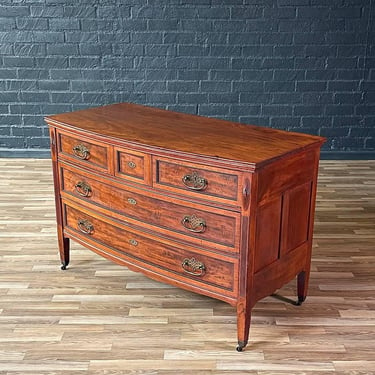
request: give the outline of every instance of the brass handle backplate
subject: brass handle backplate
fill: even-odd
[[[91,195],[92,191],[91,186],[84,182],[84,181],[80,181],[76,184],[75,185],[75,189],[79,195],[83,196],[84,197],[88,197]]]
[[[89,159],[90,155],[90,152],[88,148],[82,144],[77,144],[79,145],[75,145],[72,150],[74,155],[79,158],[85,160]]]
[[[185,228],[190,231],[196,233],[203,233],[206,229],[206,223],[204,219],[199,218],[194,214],[192,215],[185,215],[181,222],[184,227]]]
[[[78,227],[80,230],[82,232],[86,234],[92,234],[94,230],[94,228],[93,224],[88,221],[89,220],[83,219],[79,219],[77,223]]]
[[[182,262],[182,267],[185,272],[191,275],[198,276],[203,276],[205,273],[206,269],[205,264],[193,258],[185,258]]]
[[[138,204],[137,203],[137,201],[136,200],[132,198],[128,198],[127,200],[129,204],[134,205]]]
[[[208,182],[204,177],[199,176],[197,172],[193,170],[192,174],[185,175],[182,179],[183,184],[189,189],[199,191],[204,190],[207,188]]]
[[[138,241],[134,239],[130,239],[129,242],[132,246],[138,246]]]
[[[129,168],[133,169],[136,168],[136,164],[132,161],[129,161],[127,164]]]

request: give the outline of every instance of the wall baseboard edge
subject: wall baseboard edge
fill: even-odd
[[[321,151],[321,160],[375,160],[375,150],[371,151]]]
[[[375,150],[371,151],[321,151],[321,160],[375,160]],[[31,158],[42,159],[51,158],[50,149],[12,149],[0,148],[0,158]]]
[[[49,149],[14,149],[0,148],[0,158],[29,158],[44,159],[51,158],[51,154]]]

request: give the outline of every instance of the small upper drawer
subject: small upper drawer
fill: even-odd
[[[238,200],[239,194],[239,175],[233,171],[219,168],[214,168],[202,165],[183,162],[158,157],[154,159],[154,187],[175,192],[181,194],[193,196],[216,201],[222,201],[225,203],[235,204]]]
[[[110,171],[111,157],[111,148],[109,145],[87,139],[83,137],[59,132],[58,135],[58,144],[59,156],[79,164],[82,165],[87,165],[91,168],[97,170],[109,172]]]
[[[115,175],[128,181],[147,184],[151,184],[151,170],[150,155],[139,152],[132,150],[120,148],[115,148]]]

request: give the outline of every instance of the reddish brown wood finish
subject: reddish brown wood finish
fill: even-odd
[[[133,182],[140,183],[150,184],[152,178],[151,173],[151,159],[150,155],[133,151],[131,151],[128,149],[115,148],[115,175],[127,181]]]
[[[85,201],[88,206],[100,211],[108,209],[113,215],[120,214],[117,218],[136,224],[149,227],[151,230],[160,231],[175,237],[177,233],[191,241],[218,249],[224,249],[231,252],[238,251],[240,214],[236,212],[221,210],[217,208],[207,207],[202,208],[201,206],[188,204],[184,201],[175,199],[168,200],[147,190],[138,190],[134,187],[126,186],[119,187],[116,183],[109,181],[102,181],[99,176],[66,166],[60,170],[62,186],[61,190],[63,197],[70,199],[74,197]],[[193,232],[187,229],[188,223],[183,224],[183,218],[194,216],[205,221],[205,228],[196,227],[197,232]],[[91,192],[87,197],[83,197],[76,187],[81,181],[91,187]]]
[[[84,137],[77,137],[60,132],[59,131],[57,141],[58,149],[60,155],[73,162],[78,161],[83,165],[87,165],[90,169],[106,172],[111,170],[111,153],[112,149],[107,145],[95,142]],[[79,150],[80,146],[84,151],[76,151],[76,147]]]
[[[47,117],[50,128],[56,199],[58,234],[61,261],[65,269],[69,261],[69,239],[73,239],[109,259],[159,280],[226,301],[237,308],[238,350],[242,350],[248,342],[252,308],[258,300],[272,293],[297,276],[297,291],[299,303],[306,298],[310,268],[317,172],[320,148],[324,138],[176,113],[127,103],[123,103],[65,114]]]
[[[74,208],[69,203],[64,205],[65,221],[66,228],[75,232],[82,237],[81,230],[87,231],[79,226],[79,221],[84,220],[91,230],[83,234],[84,238],[89,238],[99,246],[102,244],[111,252],[119,257],[126,257],[136,262],[142,263],[145,262],[150,263],[150,266],[163,270],[168,271],[172,277],[184,277],[186,283],[190,283],[190,279],[200,283],[202,288],[213,286],[228,292],[233,292],[234,288],[234,278],[235,260],[227,257],[226,261],[215,257],[204,255],[198,252],[189,251],[182,248],[173,247],[151,238],[137,234],[125,227],[105,219]],[[186,266],[186,270],[182,265],[184,260],[193,258],[204,265],[204,270],[192,270],[191,267]],[[107,246],[110,242],[111,246]]]
[[[197,191],[191,189],[188,182],[182,182],[182,178],[195,176],[209,182],[206,187],[202,184],[196,187],[200,193],[200,197],[215,201],[221,200],[230,204],[236,204],[240,195],[239,187],[238,174],[231,171],[221,170],[219,174],[217,169],[208,167],[204,165],[191,164],[177,160],[172,160],[160,158],[155,158],[154,168],[155,174],[154,187],[186,195],[195,196]]]
[[[226,121],[167,111],[160,109],[127,103],[121,103],[107,106],[83,110],[59,115],[49,116],[46,122],[67,129],[79,129],[82,135],[97,135],[99,125],[101,138],[111,140],[115,143],[125,142],[140,146],[144,145],[171,151],[188,153],[216,159],[227,159],[232,166],[239,162],[243,162],[259,166],[281,156],[314,145],[318,148],[321,144],[323,138],[304,134],[287,132],[273,129],[234,123]]]

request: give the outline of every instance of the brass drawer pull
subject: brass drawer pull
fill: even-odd
[[[84,181],[80,181],[76,184],[75,185],[75,189],[77,193],[81,196],[85,197],[89,197],[91,195],[92,191],[91,187],[86,183]]]
[[[136,205],[137,203],[137,201],[136,200],[132,198],[128,198],[127,200],[129,204],[130,203],[132,205]]]
[[[73,154],[77,157],[83,160],[85,160],[89,159],[90,155],[90,153],[89,149],[85,146],[81,144],[80,144],[73,146]]]
[[[193,170],[192,174],[185,175],[182,179],[183,184],[188,188],[192,190],[196,190],[198,191],[205,190],[208,184],[208,180],[203,177],[199,176],[197,172]]]
[[[190,231],[196,233],[203,233],[206,229],[206,223],[204,219],[199,218],[194,214],[192,215],[187,215],[183,218],[181,222],[184,227],[185,228]]]
[[[138,246],[138,241],[134,240],[136,239],[131,239],[130,238],[129,243],[134,246]]]
[[[205,273],[206,269],[205,264],[193,258],[185,258],[182,262],[182,267],[185,272],[191,275],[198,276],[203,276]]]
[[[129,168],[133,169],[136,168],[136,164],[134,162],[130,161],[127,163],[127,164]]]
[[[88,221],[89,220],[83,219],[79,219],[77,223],[80,230],[82,232],[86,234],[92,234],[94,230],[94,228],[93,224]]]

